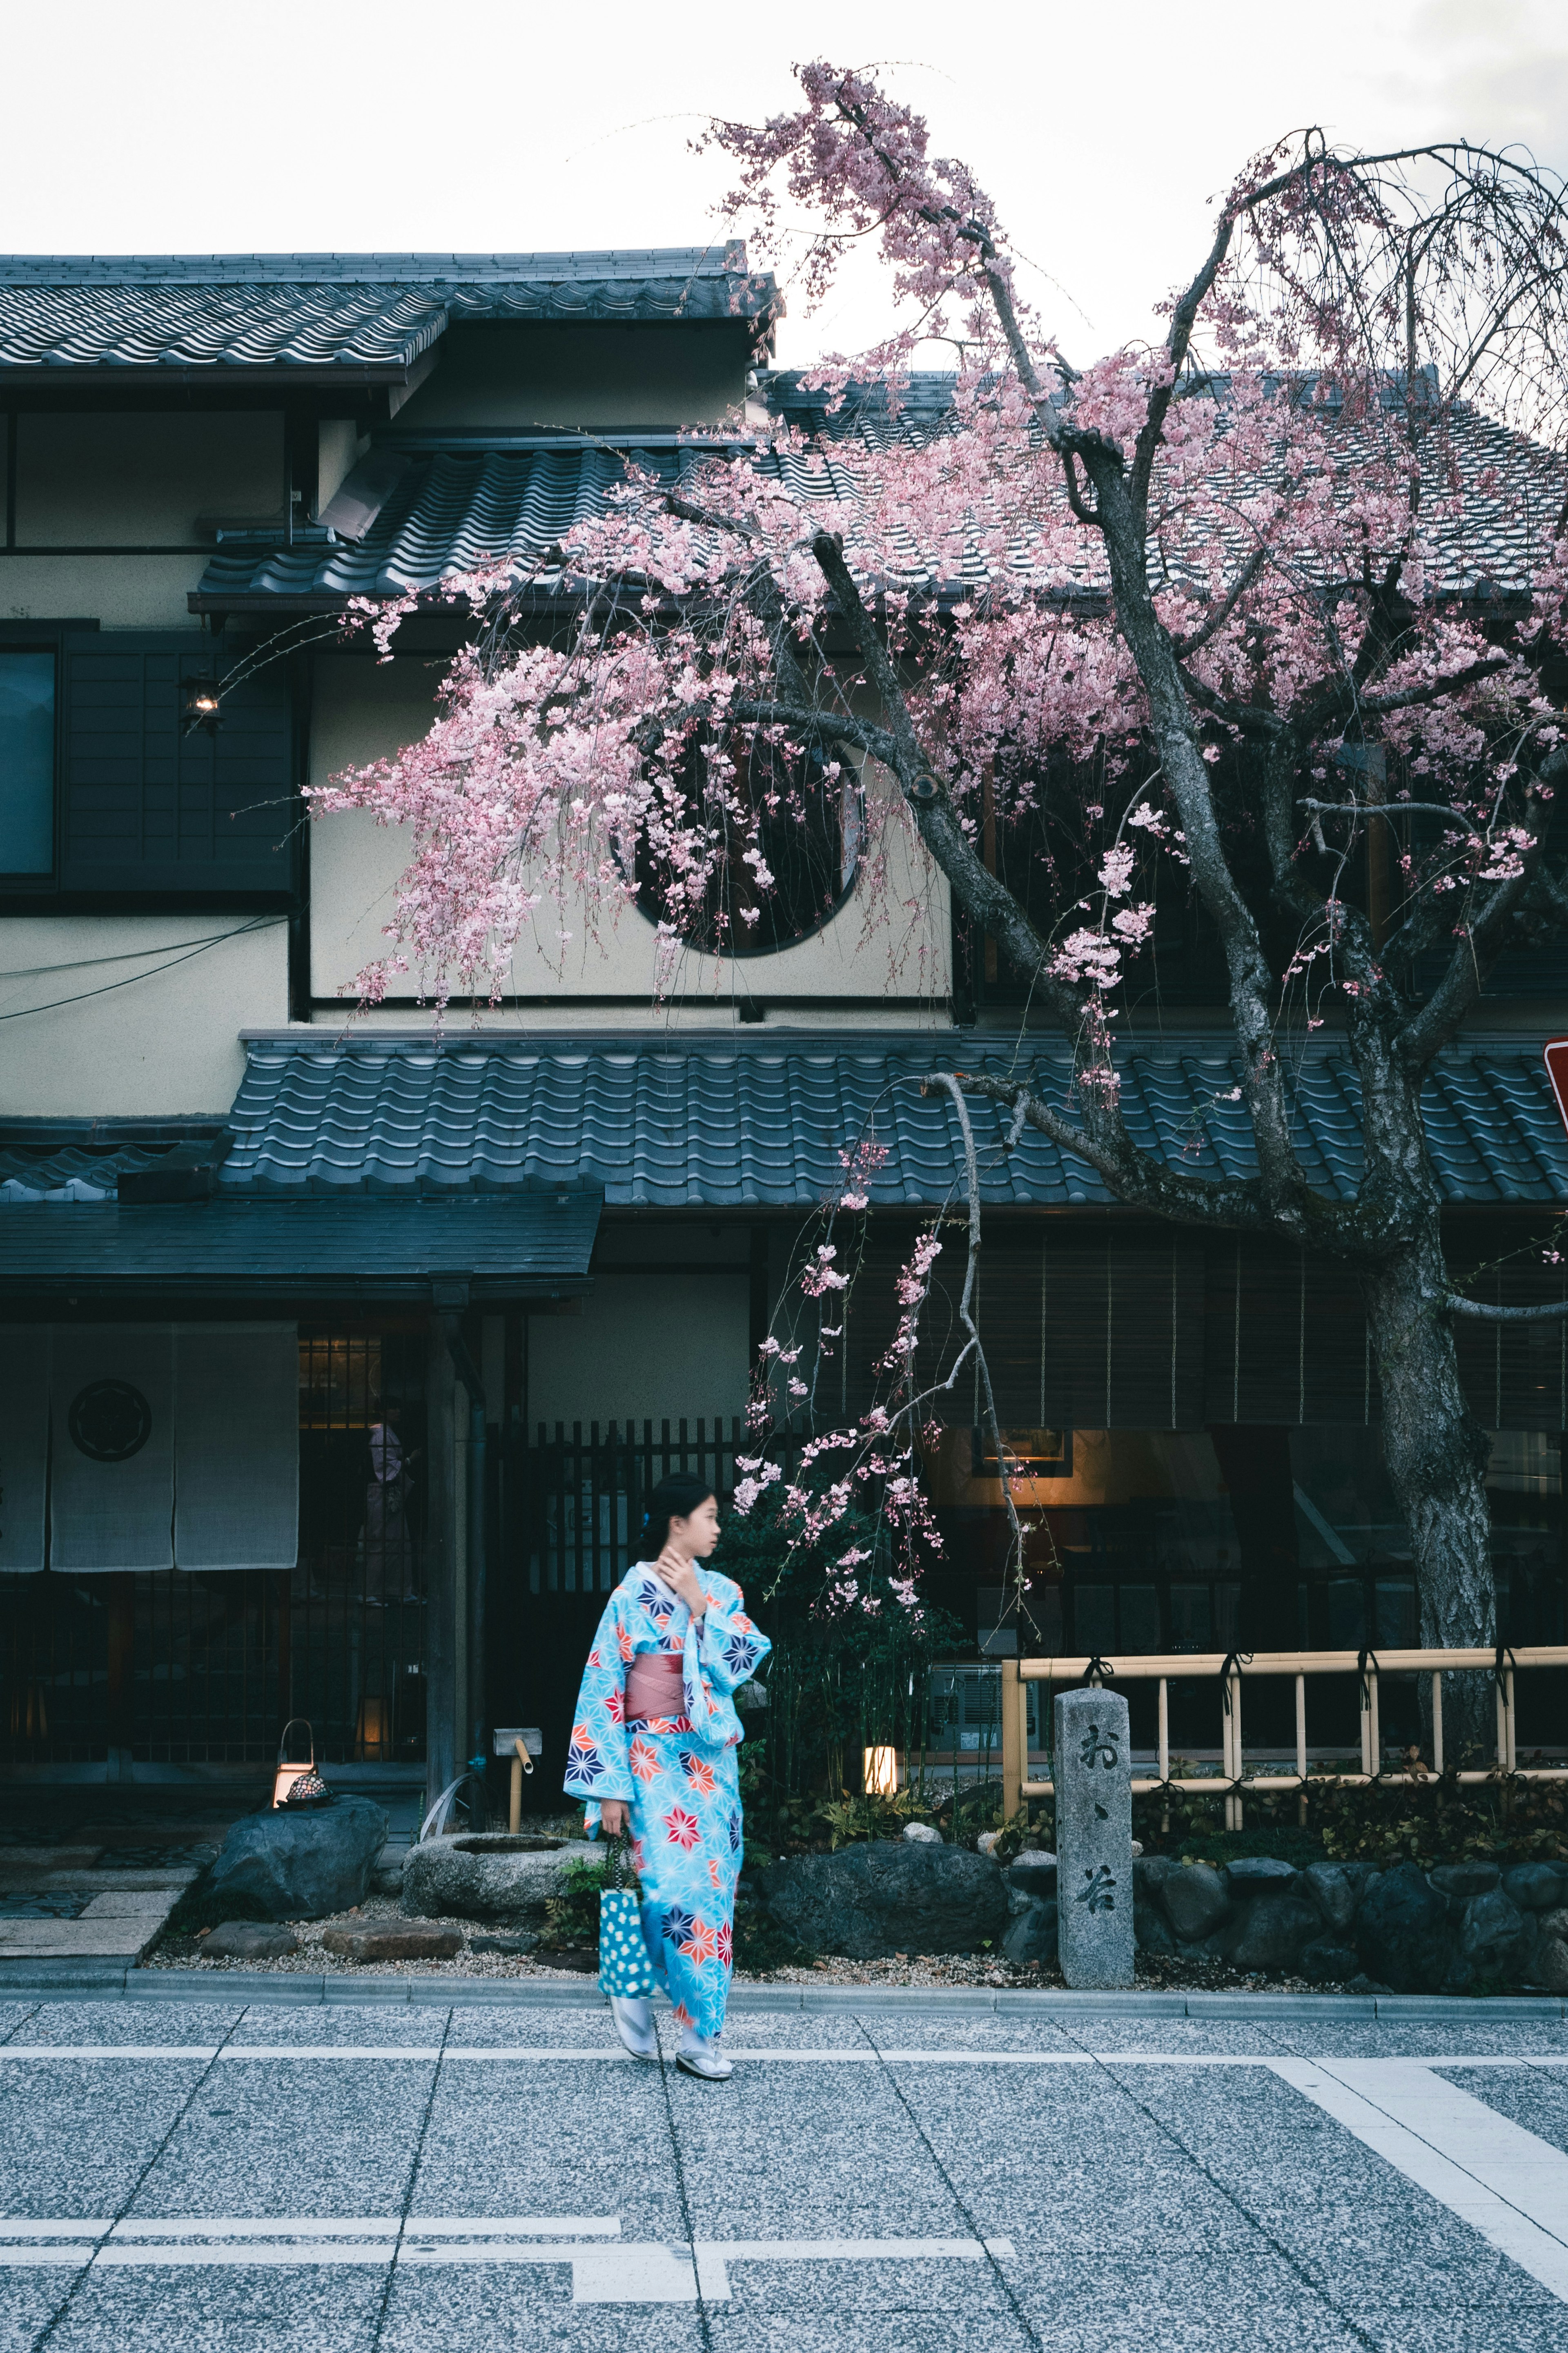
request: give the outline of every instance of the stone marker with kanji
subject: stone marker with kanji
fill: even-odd
[[[1100,1687],[1064,1692],[1056,1698],[1054,1771],[1058,1865],[1058,1957],[1068,1986],[1088,1989],[1130,1988],[1133,1982],[1133,1872],[1129,1715],[1125,1700]]]

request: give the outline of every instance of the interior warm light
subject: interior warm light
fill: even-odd
[[[898,1754],[895,1746],[867,1747],[863,1753],[863,1787],[866,1794],[889,1798],[896,1797],[899,1786]]]
[[[360,1701],[357,1718],[354,1748],[356,1758],[365,1762],[389,1759],[392,1755],[391,1702],[384,1697],[366,1697]]]

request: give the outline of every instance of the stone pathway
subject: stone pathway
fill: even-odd
[[[0,2302],[6,2344],[52,2353],[154,2353],[179,2343],[405,2353],[453,2344],[621,2353],[1558,2353],[1568,2339],[1568,2020],[1469,2003],[1384,2021],[1279,2001],[1267,2015],[1205,2020],[1095,2009],[1006,2015],[885,1996],[872,2007],[785,2014],[746,2006],[732,2017],[733,2081],[714,2086],[626,2056],[599,2002],[263,2006],[229,1999],[0,2003]]]
[[[205,1823],[186,1829],[162,1826],[150,1834],[107,1824],[96,1833],[90,1825],[53,1844],[35,1837],[0,1846],[0,1989],[21,1964],[43,1960],[136,1963],[154,1944],[181,1894],[215,1853],[223,1831]]]

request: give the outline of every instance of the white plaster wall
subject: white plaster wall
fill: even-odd
[[[661,428],[719,421],[744,400],[749,336],[742,328],[667,325],[543,325],[474,322],[447,330],[435,370],[397,413],[398,430],[473,426],[525,431],[559,427]]]
[[[200,551],[185,556],[0,555],[0,623],[6,619],[97,619],[104,628],[187,628],[197,643],[200,623],[188,610],[187,594],[198,585],[209,558]]]
[[[279,414],[180,412],[142,415],[23,415],[18,418],[16,539],[23,545],[161,543],[191,541],[198,515],[252,516],[282,514],[282,420]]]
[[[0,1016],[23,1016],[0,1021],[0,1117],[205,1117],[227,1112],[244,1070],[240,1029],[280,1025],[287,1018],[287,920],[230,913],[181,915],[21,915],[0,918]],[[187,952],[252,922],[261,926]]]
[[[317,514],[329,502],[369,442],[362,440],[356,422],[351,419],[321,419],[318,429],[318,478],[316,503]]]
[[[583,1423],[652,1419],[713,1419],[744,1413],[749,1381],[749,1277],[744,1267],[711,1274],[601,1272],[582,1316],[534,1314],[530,1318],[528,1393],[529,1424]]]
[[[860,1000],[908,1020],[945,998],[950,984],[950,920],[946,881],[900,828],[892,837],[885,899],[868,925],[864,896],[858,892],[818,934],[774,955],[726,961],[688,951],[679,957],[668,1012],[689,1022],[728,1021],[737,1000]],[[387,948],[381,928],[393,916],[397,882],[413,851],[408,833],[356,812],[317,821],[311,839],[312,989],[317,997],[353,997],[357,975]],[[581,904],[540,909],[512,963],[512,989],[520,998],[549,1006],[551,1019],[602,1018],[605,1005],[651,1005],[657,979],[654,927],[633,907],[590,923]],[[384,666],[347,656],[320,661],[311,753],[312,781],[321,783],[342,768],[392,754],[428,725],[440,664],[403,658]],[[879,769],[868,772],[868,791],[889,789]],[[483,1017],[490,1022],[516,1022],[516,1010]]]

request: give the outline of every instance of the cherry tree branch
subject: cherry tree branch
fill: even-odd
[[[1468,1299],[1458,1293],[1449,1293],[1442,1302],[1447,1313],[1465,1320],[1506,1324],[1536,1324],[1568,1318],[1568,1298],[1535,1306],[1505,1307]]]
[[[1184,661],[1211,641],[1230,617],[1241,599],[1257,580],[1270,557],[1267,544],[1256,549],[1220,601],[1209,613],[1200,627],[1190,633],[1173,641],[1173,650],[1178,659]]]

